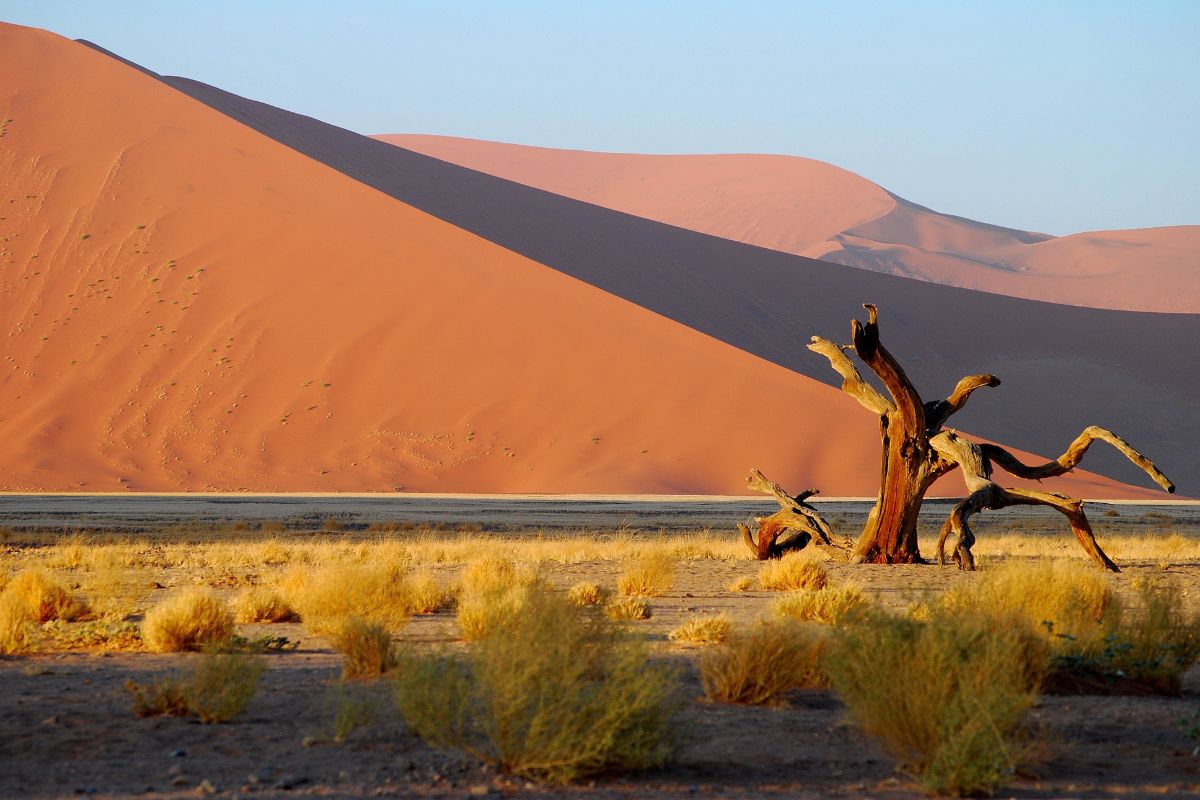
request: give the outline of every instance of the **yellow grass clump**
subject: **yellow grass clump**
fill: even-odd
[[[353,616],[380,623],[393,632],[405,624],[413,612],[414,600],[410,587],[406,581],[404,566],[395,563],[357,564],[341,562],[319,567],[293,569],[285,574],[279,586],[279,593],[299,615],[306,629],[317,636],[335,634],[344,618]]]
[[[38,569],[27,569],[19,572],[9,580],[3,591],[5,596],[16,599],[29,621],[39,623],[54,620],[72,621],[80,618],[87,614],[89,609],[85,603],[75,597],[70,590],[44,570]]]
[[[601,605],[609,598],[609,592],[597,584],[589,582],[580,582],[569,588],[567,592],[567,599],[576,605],[585,606]]]
[[[699,661],[701,682],[707,697],[712,701],[753,705],[780,704],[791,690],[827,685],[822,661],[828,637],[820,630],[787,620],[759,622],[748,630],[733,632],[721,647],[705,653]]]
[[[225,604],[208,589],[193,588],[176,595],[150,610],[141,625],[142,639],[149,650],[157,652],[174,652],[199,649],[220,644],[230,639],[234,630],[233,616]]]
[[[593,773],[648,768],[663,764],[675,750],[675,716],[680,704],[674,671],[650,660],[645,643],[587,608],[576,606],[557,593],[532,588],[522,614],[510,625],[493,629],[461,655],[404,655],[395,677],[396,702],[411,729],[437,746],[458,748],[497,766],[500,771],[562,784]]]
[[[344,620],[330,638],[335,649],[344,656],[343,678],[379,677],[394,667],[396,659],[391,634],[382,623],[368,621],[355,617]]]
[[[457,604],[457,621],[463,638],[469,641],[479,640],[495,629],[515,624],[523,614],[532,594],[547,587],[535,572],[518,569],[511,560],[493,557],[485,557],[469,563],[463,573]]]
[[[742,576],[733,580],[728,587],[728,591],[739,593],[750,591],[753,587],[755,582],[753,578],[749,576]]]
[[[236,622],[243,624],[254,623],[274,623],[291,622],[299,619],[298,615],[276,591],[261,587],[245,589],[234,601],[232,606]]]
[[[603,607],[605,616],[614,620],[644,620],[652,617],[652,605],[643,598],[635,597],[618,597],[610,600]]]
[[[21,598],[15,595],[11,595],[6,592],[0,592],[0,654],[10,654],[20,652],[28,646],[29,640],[29,618]]]
[[[1027,750],[1020,727],[1026,710],[1032,706],[1045,668],[1045,651],[1031,627],[1019,617],[983,619],[935,611],[926,622],[876,613],[854,625],[835,629],[827,660],[830,679],[855,720],[907,767],[920,776],[927,789],[935,794],[959,796],[990,793],[1010,779]]]
[[[450,607],[454,602],[454,595],[440,585],[432,573],[427,569],[422,569],[408,579],[408,586],[411,611],[416,614],[431,614]]]
[[[827,585],[828,577],[824,568],[817,562],[803,555],[792,555],[779,560],[767,563],[761,568],[758,578],[760,588],[770,591],[786,591],[804,589],[820,589]]]
[[[628,564],[625,571],[618,579],[617,588],[620,595],[642,597],[657,597],[666,594],[672,587],[675,577],[675,560],[666,553],[654,553],[634,560]]]
[[[838,587],[828,586],[815,590],[802,590],[791,592],[777,599],[772,607],[773,613],[777,616],[803,621],[814,622],[833,625],[866,611],[872,605],[870,599],[855,585],[848,584]]]
[[[712,616],[701,616],[690,619],[674,630],[669,635],[670,640],[680,642],[698,644],[711,644],[724,642],[730,633],[732,622],[726,614],[720,614]]]

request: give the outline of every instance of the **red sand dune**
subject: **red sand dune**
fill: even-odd
[[[450,137],[419,135],[382,135],[375,138],[447,161],[608,208],[745,243],[885,273],[1017,297],[1102,308],[1172,312],[1200,312],[1200,226],[1086,233],[1057,237],[1005,228],[932,211],[897,197],[854,173],[813,159],[766,155],[641,155],[552,149]]]
[[[164,490],[566,492],[744,493],[743,476],[751,465],[796,488],[819,484],[827,494],[858,495],[874,493],[879,449],[874,421],[841,392],[741,351],[446,224],[312,161],[97,51],[46,32],[0,24],[0,117],[6,120],[0,143],[0,326],[8,340],[0,385],[0,488],[8,490]],[[1088,496],[1159,496],[1083,473],[1055,485]]]

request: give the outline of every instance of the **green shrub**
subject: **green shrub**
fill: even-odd
[[[679,704],[674,672],[648,660],[645,644],[599,614],[547,591],[533,590],[528,594],[521,613],[492,627],[462,655],[403,655],[395,680],[396,702],[412,730],[436,745],[462,749],[508,772],[560,784],[600,771],[648,768],[664,763],[674,750],[673,718]]]
[[[1046,663],[1034,630],[1014,616],[1004,623],[934,612],[926,622],[875,614],[853,625],[835,629],[827,661],[831,682],[846,704],[852,717],[908,768],[920,776],[927,789],[935,794],[960,796],[992,791],[1010,779],[1016,766],[1027,751],[1021,728],[1024,715],[1033,702]]]

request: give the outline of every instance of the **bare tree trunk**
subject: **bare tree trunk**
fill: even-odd
[[[739,522],[737,526],[744,542],[757,560],[779,559],[789,551],[802,549],[810,544],[829,550],[835,560],[846,560],[850,549],[849,542],[835,541],[831,530],[814,507],[804,501],[820,492],[816,488],[810,489],[796,496],[791,496],[776,483],[769,481],[758,469],[753,469],[746,482],[750,488],[774,496],[781,509],[768,517],[756,518],[758,528],[757,535],[752,534],[748,526]]]

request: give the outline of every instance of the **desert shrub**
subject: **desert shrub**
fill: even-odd
[[[150,650],[158,652],[173,652],[198,649],[223,643],[230,639],[234,628],[233,616],[224,603],[207,589],[195,588],[180,593],[148,611],[141,627],[143,641]]]
[[[789,593],[776,600],[772,608],[776,616],[786,617],[801,621],[809,621],[832,625],[860,614],[871,607],[871,600],[855,585],[845,585],[840,587],[827,586],[813,591],[798,591]]]
[[[803,555],[792,555],[766,564],[761,568],[758,578],[758,584],[762,589],[772,591],[784,591],[804,589],[820,589],[828,584],[828,575],[820,564]]]
[[[469,562],[463,574],[457,605],[457,621],[463,638],[469,641],[479,640],[495,628],[500,627],[521,616],[532,594],[546,590],[548,586],[535,572],[519,570],[511,560],[486,557]]]
[[[728,591],[737,593],[746,592],[752,589],[754,585],[754,579],[749,576],[742,576],[733,580],[728,587]]]
[[[233,612],[238,623],[272,623],[291,622],[298,619],[298,615],[277,592],[261,587],[244,590],[233,603]]]
[[[11,595],[6,592],[0,594],[0,654],[10,654],[20,652],[28,646],[30,622],[22,599],[15,595]]]
[[[936,794],[960,796],[992,791],[1008,780],[1027,749],[1021,726],[1025,711],[1033,704],[1045,664],[1045,652],[1031,626],[1015,616],[998,625],[999,620],[962,617],[935,611],[926,622],[875,613],[849,626],[835,629],[827,660],[831,682],[862,729],[881,740],[886,749],[920,777],[928,790]]]
[[[263,657],[234,653],[226,654],[211,652],[201,655],[190,675],[168,679],[153,684],[141,685],[129,680],[125,685],[132,696],[135,713],[139,716],[179,716],[194,715],[203,723],[226,722],[243,712],[256,692],[259,679],[267,667]]]
[[[1056,688],[1069,690],[1150,692],[1176,694],[1180,692],[1182,675],[1200,659],[1200,614],[1189,615],[1184,611],[1181,591],[1177,585],[1142,579],[1135,583],[1136,603],[1131,609],[1117,603],[1103,622],[1103,636],[1099,644],[1089,643],[1083,647],[1069,637],[1056,641],[1051,661],[1052,679]]]
[[[718,702],[758,705],[782,703],[785,695],[792,690],[826,685],[823,661],[828,636],[824,631],[788,620],[759,622],[748,630],[733,632],[722,646],[704,654],[699,661],[701,683],[708,699]]]
[[[608,599],[609,593],[597,584],[588,582],[581,582],[572,586],[567,592],[567,599],[577,605],[584,606],[601,605]]]
[[[88,611],[87,605],[75,597],[69,589],[43,570],[28,569],[19,572],[9,580],[3,591],[6,596],[17,598],[29,621],[39,623],[54,620],[72,621],[85,615]]]
[[[673,641],[702,644],[720,643],[726,640],[731,630],[731,621],[727,615],[721,614],[713,616],[701,616],[688,620],[669,634],[669,639]]]
[[[382,675],[395,666],[395,656],[391,635],[387,628],[380,623],[367,621],[356,617],[352,617],[343,621],[331,636],[333,647],[344,656],[343,671],[343,678],[375,677]]]
[[[671,589],[675,578],[675,562],[669,555],[657,553],[631,561],[617,581],[617,587],[619,594],[627,596],[650,597],[662,596]]]
[[[317,635],[332,635],[345,617],[354,616],[381,623],[393,632],[405,624],[413,611],[413,597],[405,578],[404,565],[386,562],[381,564],[335,564],[324,567],[291,570],[284,577],[279,588],[283,597],[300,615],[306,630]]]
[[[652,608],[650,602],[638,597],[619,597],[609,600],[603,608],[605,616],[614,620],[644,620],[652,617]]]
[[[505,591],[517,584],[531,582],[532,578],[530,574],[519,571],[515,563],[509,559],[491,556],[487,556],[469,561],[466,565],[461,578],[461,589],[464,594],[477,594],[495,591]]]
[[[523,612],[505,625],[493,628],[462,655],[405,655],[396,674],[394,696],[410,728],[436,745],[458,748],[496,765],[503,771],[560,784],[599,771],[647,768],[664,763],[674,750],[673,718],[679,706],[675,675],[669,668],[649,662],[645,644],[591,609],[576,606],[557,594],[534,588],[529,594]]]
[[[1181,675],[1200,658],[1200,616],[1185,614],[1180,589],[1172,584],[1139,580],[1135,585],[1135,599],[1131,606],[1116,596],[1107,575],[1092,568],[1067,562],[1006,567],[982,575],[977,583],[947,592],[939,607],[951,613],[1020,618],[1040,633],[1050,652],[1050,674],[1046,683],[1052,691],[1105,691],[1178,692]]]

